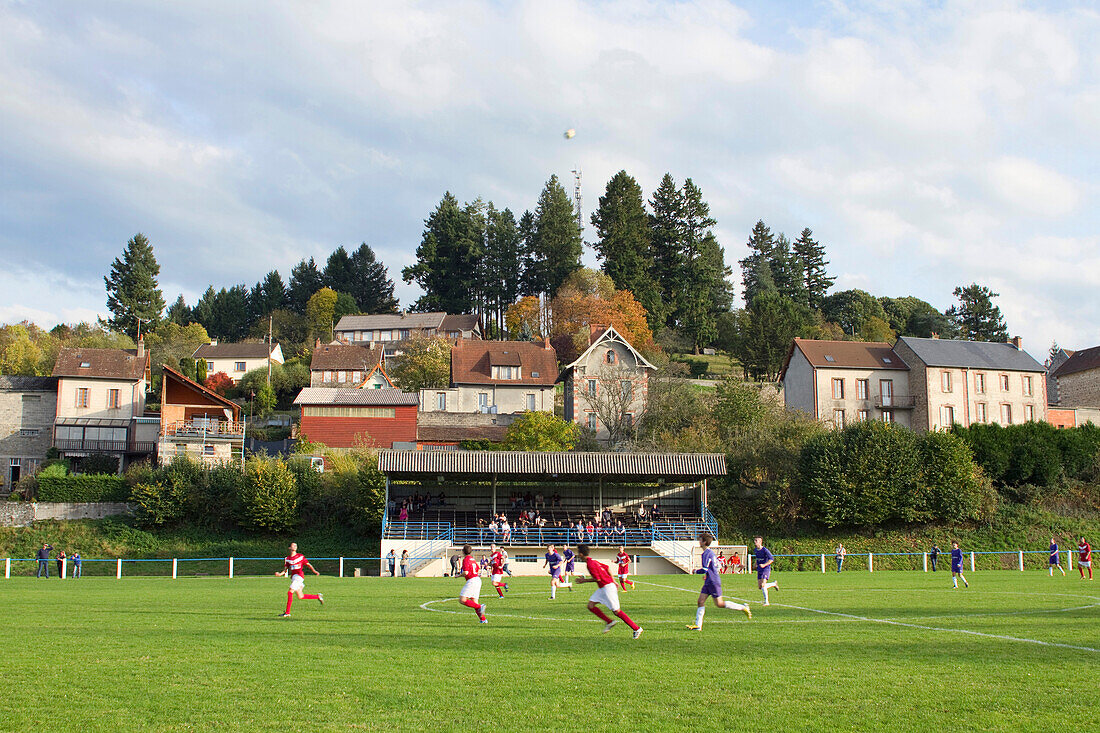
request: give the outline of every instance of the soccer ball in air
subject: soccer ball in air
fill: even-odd
[[[570,128],[563,133],[563,137],[566,139],[570,139],[574,137],[576,133],[575,129]]]

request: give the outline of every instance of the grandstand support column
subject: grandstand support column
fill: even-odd
[[[492,511],[493,517],[497,517],[497,475],[494,473],[491,480],[492,494]]]
[[[602,488],[603,490],[603,485],[602,474],[598,478],[598,488],[599,506],[596,512],[601,512],[604,506]]]
[[[702,481],[702,500],[703,506],[709,506],[708,499],[708,481],[704,478]]]

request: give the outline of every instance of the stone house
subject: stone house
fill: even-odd
[[[266,343],[220,343],[216,340],[201,346],[193,353],[193,359],[206,361],[207,376],[221,372],[226,374],[235,384],[239,383],[242,377],[248,372],[261,367],[266,369],[269,364],[284,364],[284,358],[280,344],[270,345]]]
[[[158,442],[158,460],[161,465],[169,464],[174,458],[184,456],[204,465],[211,466],[224,463],[243,463],[245,426],[241,418],[242,409],[239,405],[194,381],[164,364],[161,388],[161,415]]]
[[[358,387],[378,389],[395,387],[385,370],[383,361],[384,350],[380,344],[349,344],[336,341],[329,344],[317,344],[313,350],[310,368],[310,387]]]
[[[557,380],[564,382],[564,418],[590,430],[598,440],[606,440],[632,432],[637,420],[643,415],[647,402],[649,372],[655,369],[615,328],[591,325],[589,336],[589,345],[577,359],[564,367]]]
[[[780,375],[786,409],[802,411],[839,429],[855,421],[877,420],[909,427],[916,400],[910,391],[910,368],[887,343],[810,340],[795,337]]]
[[[334,329],[335,339],[348,343],[381,344],[389,357],[400,352],[400,343],[415,337],[439,336],[454,340],[482,339],[481,319],[475,314],[449,314],[442,312],[414,313],[401,312],[394,314],[350,315],[342,317]]]
[[[531,411],[554,412],[555,382],[558,374],[556,352],[547,339],[542,342],[459,340],[451,349],[451,370],[450,387],[443,389],[422,389],[420,395],[421,412],[509,414]]]
[[[53,441],[53,430],[57,404],[57,379],[53,377],[21,376],[0,376],[0,468],[3,472],[0,482],[0,493],[9,494],[21,477],[36,473]]]
[[[898,339],[892,348],[910,368],[909,382],[916,400],[913,410],[912,429],[917,430],[948,429],[952,424],[996,423],[1004,425],[1047,420],[1046,369],[1024,351],[1019,336],[1006,343],[975,342],[934,338],[918,338],[905,336]]]
[[[1100,408],[1100,345],[1086,349],[1075,351],[1059,366],[1052,373],[1058,392],[1058,406],[1065,408]]]
[[[1054,353],[1049,356],[1045,364],[1046,368],[1047,391],[1048,405],[1055,405],[1059,404],[1059,395],[1057,381],[1053,375],[1069,358],[1073,356],[1074,351],[1060,348]]]

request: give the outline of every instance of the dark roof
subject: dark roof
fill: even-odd
[[[136,356],[136,350],[79,348],[63,347],[59,351],[53,372],[54,377],[79,377],[136,380],[144,379],[149,365],[149,356],[147,352],[142,360]]]
[[[335,331],[391,329],[438,329],[442,323],[447,314],[442,312],[429,312],[425,313],[409,313],[358,315],[344,315],[335,327]]]
[[[1056,378],[1079,372],[1100,368],[1100,345],[1086,349],[1070,352],[1071,356],[1053,373]]]
[[[543,343],[508,341],[463,340],[451,348],[451,379],[453,384],[539,385],[546,386],[554,384],[558,376],[556,352],[552,348],[547,349]],[[491,366],[521,365],[522,379],[493,379]]]
[[[315,348],[313,352],[310,367],[311,371],[339,370],[368,372],[380,363],[383,353],[383,349],[379,348],[372,349],[365,345],[355,344],[326,344]]]
[[[221,343],[215,344],[209,343],[201,346],[194,352],[193,358],[215,359],[238,358],[266,358],[274,349],[275,345],[269,345],[265,343]]]
[[[384,450],[379,455],[379,470],[390,475],[467,475],[484,477],[488,474],[506,475],[605,476],[644,478],[674,477],[694,480],[726,474],[725,456],[720,454],[681,454],[582,452],[459,451],[455,452],[427,451],[402,451]]]
[[[0,389],[11,391],[57,391],[57,377],[30,376],[14,375],[0,376]]]
[[[418,425],[417,432],[417,440],[427,442],[457,442],[465,440],[487,440],[495,442],[503,442],[509,426],[499,425],[468,426]]]
[[[827,368],[852,368],[908,370],[908,365],[896,354],[887,342],[859,342],[814,340],[795,338],[793,346],[799,349],[813,366]]]
[[[439,329],[445,332],[454,331],[471,331],[480,330],[480,318],[475,314],[446,314]]]
[[[997,369],[1013,371],[1044,372],[1044,367],[1024,351],[1009,343],[1001,343],[910,337],[906,336],[898,339],[898,343],[905,343],[927,366],[942,367],[987,369]]]
[[[197,382],[189,378],[166,364],[163,364],[162,367],[166,376],[175,379],[191,389],[216,402],[220,403],[229,408],[235,416],[242,410],[241,406],[225,397]],[[162,386],[162,394],[166,394],[165,393]]]
[[[418,394],[403,392],[397,389],[368,389],[346,388],[308,387],[303,389],[295,399],[293,404],[306,405],[383,406],[419,405]]]

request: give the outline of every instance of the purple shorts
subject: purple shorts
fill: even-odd
[[[717,597],[722,596],[721,582],[713,582],[708,578],[702,587],[700,593],[706,595]]]
[[[757,569],[757,574],[758,580],[765,580],[770,579],[771,565],[769,565],[762,569]]]

